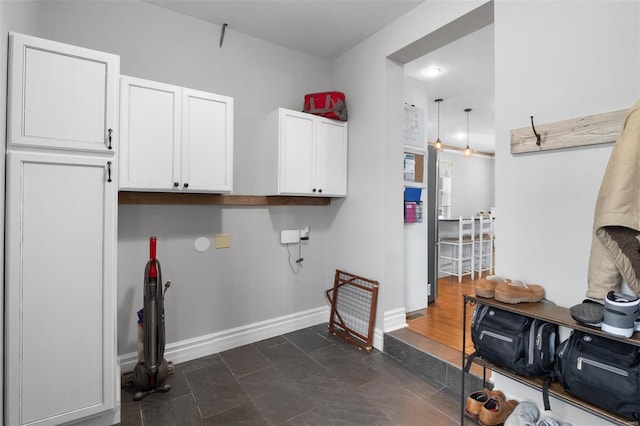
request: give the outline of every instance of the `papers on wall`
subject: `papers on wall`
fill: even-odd
[[[415,154],[409,153],[404,153],[404,180],[407,181],[414,182],[415,180],[416,162],[416,158]]]
[[[404,145],[425,148],[425,110],[405,103],[404,108]]]

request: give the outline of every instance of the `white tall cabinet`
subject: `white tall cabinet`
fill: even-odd
[[[347,123],[289,109],[280,108],[272,113],[268,119],[268,147],[270,151],[267,156],[267,161],[271,161],[268,172],[275,171],[277,175],[267,179],[268,185],[267,192],[272,194],[332,197],[344,197],[347,193]]]
[[[120,189],[142,191],[167,191],[224,193],[232,191],[233,163],[233,98],[138,78],[121,76],[120,122],[121,133],[120,144]]]
[[[82,420],[95,424],[110,424],[118,421],[119,370],[117,365],[116,320],[117,156],[116,108],[119,58],[113,55],[14,33],[10,35],[6,212],[5,343],[5,425],[51,425]]]

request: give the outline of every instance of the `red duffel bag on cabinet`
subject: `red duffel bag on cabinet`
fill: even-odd
[[[308,94],[304,96],[304,112],[319,115],[324,117],[343,121],[347,121],[347,111],[345,97],[344,93],[332,91],[334,92],[327,92]]]

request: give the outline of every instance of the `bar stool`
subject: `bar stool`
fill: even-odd
[[[443,237],[439,239],[439,262],[438,271],[446,274],[457,276],[460,284],[462,280],[462,276],[469,274],[472,280],[474,279],[474,265],[475,217],[467,218],[460,217],[458,223],[458,235],[454,237]]]
[[[494,238],[493,227],[493,216],[489,214],[483,214],[479,216],[479,222],[478,231],[475,236],[474,249],[476,270],[478,274],[479,279],[482,275],[482,271],[489,271],[489,275],[493,275],[493,242]]]

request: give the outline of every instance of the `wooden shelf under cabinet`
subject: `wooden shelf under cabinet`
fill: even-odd
[[[595,335],[603,336],[611,340],[617,340],[640,347],[640,332],[636,332],[629,338],[615,336],[604,332],[600,329],[577,322],[571,317],[569,309],[549,303],[540,302],[534,303],[504,304],[491,298],[464,295],[464,302],[463,330],[466,329],[466,309],[468,304],[472,307],[479,305],[486,305],[525,316],[538,319]],[[573,406],[577,407],[606,420],[622,425],[639,425],[637,421],[620,416],[586,402],[566,392],[559,382],[554,381],[549,388],[549,395]],[[484,368],[493,371],[532,388],[541,391],[543,387],[543,378],[532,378],[521,376],[510,371],[494,365],[480,357],[476,357],[473,361]],[[465,397],[464,392],[461,398],[462,419],[464,419],[464,405]],[[463,351],[463,365],[466,363],[466,355]],[[464,368],[462,381],[464,389]]]
[[[120,191],[118,195],[118,203],[122,205],[127,204],[173,205],[179,204],[192,205],[218,205],[241,206],[313,206],[330,205],[330,197],[277,196],[243,195],[225,194],[189,193],[138,192]]]

